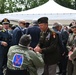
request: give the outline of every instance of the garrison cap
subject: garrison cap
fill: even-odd
[[[48,17],[42,17],[38,19],[38,24],[44,23],[48,23]]]
[[[2,21],[2,24],[10,24],[10,21],[6,18],[5,17]]]

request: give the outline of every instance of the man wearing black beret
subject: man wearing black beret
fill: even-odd
[[[48,18],[46,17],[42,17],[38,19],[38,24],[41,30],[39,43],[38,44],[34,49],[34,51],[42,53],[43,55],[44,63],[45,61],[44,71],[43,75],[56,75],[56,71],[57,63],[59,59],[59,55],[60,55],[58,47],[58,36],[55,32],[48,28]]]
[[[44,23],[48,23],[48,18],[46,17],[42,17],[38,19],[38,24]]]

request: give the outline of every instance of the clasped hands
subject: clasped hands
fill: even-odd
[[[36,48],[29,47],[30,50],[35,50],[33,51],[37,52],[41,53],[42,51],[42,49],[38,46],[34,47]]]
[[[42,49],[38,46],[37,45],[34,49],[35,52],[37,52],[41,53],[42,51]]]

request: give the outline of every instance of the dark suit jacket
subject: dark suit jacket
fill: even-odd
[[[17,27],[13,30],[12,43],[12,45],[18,45],[20,39],[23,34],[22,30],[19,26]]]
[[[23,32],[29,34],[30,34],[32,39],[31,40],[30,46],[34,48],[35,48],[39,41],[40,35],[40,27],[39,29],[38,25],[33,25],[35,26],[30,27],[26,30],[23,30],[27,32]]]
[[[69,35],[67,31],[63,29],[62,29],[61,33],[62,37],[62,43],[63,41],[65,51],[65,55],[69,54],[68,53],[68,51],[66,47]]]

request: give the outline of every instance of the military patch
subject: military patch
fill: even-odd
[[[56,33],[54,32],[52,34],[54,39],[56,37]]]
[[[16,67],[20,68],[21,67],[23,63],[23,59],[24,59],[22,54],[15,54],[13,57],[12,63],[14,67]]]

